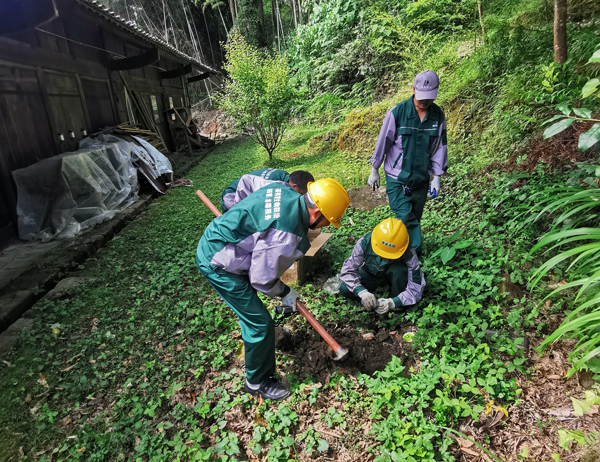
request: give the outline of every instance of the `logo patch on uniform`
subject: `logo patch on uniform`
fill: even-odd
[[[273,189],[269,188],[266,192],[265,205],[265,220],[269,220],[272,218],[273,206],[272,200],[273,194]]]

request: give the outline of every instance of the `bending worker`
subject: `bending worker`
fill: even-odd
[[[199,269],[215,290],[238,316],[244,341],[246,373],[245,390],[250,393],[259,393],[264,399],[279,400],[289,396],[289,391],[275,379],[275,330],[272,318],[257,294],[257,290],[270,297],[280,297],[285,311],[295,311],[299,294],[280,280],[281,275],[311,247],[306,232],[331,224],[338,229],[341,225],[341,218],[350,203],[349,197],[342,185],[335,180],[330,178],[308,183],[308,192],[302,196],[291,188],[278,184],[269,185],[258,190],[209,224],[197,247],[196,262]]]
[[[340,276],[343,282],[340,287],[340,293],[349,298],[361,301],[362,305],[369,310],[374,310],[379,314],[385,314],[391,309],[401,306],[413,305],[421,299],[425,283],[416,252],[409,244],[409,237],[403,222],[395,218],[389,218],[384,220],[357,242],[350,257],[344,262]],[[373,293],[377,287],[386,282],[390,284],[390,297],[377,300]]]
[[[300,170],[289,173],[285,171],[271,168],[266,168],[253,171],[247,174],[260,178],[264,180],[287,182],[301,195],[306,194],[308,182],[315,181],[313,176],[308,172]],[[221,208],[224,213],[236,203],[234,200],[241,178],[238,178],[230,183],[225,189],[221,198]]]
[[[447,171],[447,141],[445,116],[440,107],[433,103],[438,94],[439,80],[435,72],[427,70],[416,75],[413,86],[413,96],[397,105],[387,113],[384,119],[374,153],[370,160],[373,168],[368,180],[368,185],[374,189],[380,185],[379,168],[383,162],[390,207],[398,219],[402,220],[408,231],[411,246],[419,252],[421,244],[421,232],[420,221],[422,216],[428,189],[432,199],[438,195],[440,190],[440,176]],[[434,178],[429,186],[430,174]]]

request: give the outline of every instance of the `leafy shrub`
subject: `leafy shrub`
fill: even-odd
[[[220,107],[235,119],[237,125],[248,130],[254,141],[266,148],[270,159],[282,140],[296,102],[297,94],[290,82],[287,58],[283,55],[270,56],[260,52],[246,41],[235,29],[225,47],[227,54],[225,68],[228,73],[228,78],[225,82],[223,92],[217,100]]]

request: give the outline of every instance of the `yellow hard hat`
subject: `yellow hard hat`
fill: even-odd
[[[331,178],[325,178],[313,182],[309,182],[307,187],[311,197],[320,211],[329,222],[336,228],[341,228],[341,218],[350,204],[350,199],[346,190],[339,182]]]
[[[407,249],[409,242],[409,236],[405,225],[401,220],[394,218],[387,218],[378,224],[374,229],[371,236],[371,244],[373,249],[376,254],[383,258],[390,259],[397,259],[401,257]]]

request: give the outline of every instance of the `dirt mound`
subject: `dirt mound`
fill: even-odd
[[[276,348],[282,353],[295,358],[298,371],[320,378],[321,375],[325,376],[338,367],[349,373],[359,372],[371,375],[375,372],[383,370],[391,360],[393,355],[400,358],[404,364],[408,359],[411,346],[395,331],[391,332],[384,329],[371,333],[362,334],[351,328],[337,328],[333,325],[325,327],[328,331],[341,346],[349,350],[348,355],[341,361],[333,361],[334,351],[327,345],[315,331],[301,331],[293,332],[285,326],[281,326],[276,329]]]

